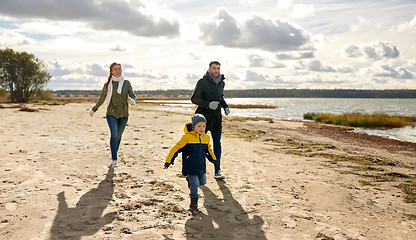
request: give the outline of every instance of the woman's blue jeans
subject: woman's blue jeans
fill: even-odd
[[[121,140],[122,135],[127,123],[128,119],[128,117],[115,118],[115,117],[108,115],[106,116],[110,131],[111,135],[110,140],[110,146],[112,158],[113,160],[117,160],[117,154]]]
[[[203,186],[205,185],[207,181],[206,174],[204,173],[205,174],[197,175],[188,175],[188,176],[190,183],[190,197],[193,198],[199,198],[198,191],[199,186]]]

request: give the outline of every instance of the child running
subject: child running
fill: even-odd
[[[194,213],[198,212],[198,187],[206,184],[206,162],[205,157],[216,166],[216,158],[212,150],[210,143],[210,137],[205,133],[206,125],[206,118],[201,114],[196,114],[191,117],[192,122],[185,125],[184,134],[181,138],[170,151],[166,159],[165,165],[165,169],[174,164],[174,161],[180,152],[182,152],[182,175],[186,177],[190,191],[190,196],[191,200],[190,207],[190,211]]]

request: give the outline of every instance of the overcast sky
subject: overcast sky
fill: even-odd
[[[122,63],[124,76],[131,81],[135,90],[178,89],[193,89],[197,80],[206,73],[210,61],[215,60],[221,62],[221,73],[225,74],[226,89],[278,88],[341,89],[416,89],[416,0],[320,0],[308,1],[286,0],[212,0],[208,1],[190,0],[0,0],[0,48],[7,48],[32,53],[47,65],[52,78],[47,87],[52,90],[81,89],[101,89],[109,73],[109,66],[113,61]]]

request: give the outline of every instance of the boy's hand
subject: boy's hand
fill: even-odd
[[[164,169],[167,169],[171,164],[167,162],[165,162],[164,167]]]

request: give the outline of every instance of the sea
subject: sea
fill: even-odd
[[[231,109],[231,115],[235,116],[258,117],[265,117],[286,120],[309,121],[303,119],[304,113],[328,113],[332,114],[355,113],[371,114],[376,113],[384,113],[389,115],[416,116],[416,99],[409,99],[365,98],[226,98],[227,104],[241,104],[264,105],[277,107],[272,109],[270,108]],[[402,141],[416,142],[416,127],[408,126],[403,128],[383,129],[374,129],[356,128],[354,131]],[[164,105],[188,107],[193,105],[190,100],[173,100],[171,101],[162,101]]]

